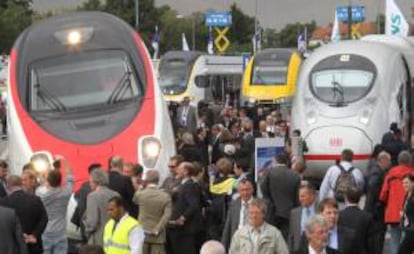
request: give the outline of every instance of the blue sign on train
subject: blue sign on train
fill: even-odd
[[[230,12],[206,12],[205,15],[205,20],[206,26],[217,27],[226,27],[231,25],[232,23],[232,16]]]
[[[357,6],[357,5],[351,7],[352,13],[352,22],[363,22],[365,19],[365,7],[363,6]],[[339,23],[340,22],[348,22],[348,6],[338,6],[336,9]]]

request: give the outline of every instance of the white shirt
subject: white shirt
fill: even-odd
[[[239,229],[244,226],[247,224],[243,224],[245,218],[244,217],[245,213],[245,209],[246,209],[245,205],[244,205],[246,202],[245,203],[242,199],[241,201],[241,205],[240,214],[239,219],[240,217],[239,224],[238,229],[239,227]],[[247,206],[248,208],[248,206],[252,200],[253,199],[249,199],[247,202]],[[248,216],[248,212],[246,215]]]
[[[326,254],[326,252],[325,247],[322,251],[322,252],[319,253],[314,250],[309,244],[308,247],[308,253],[311,254]]]
[[[129,234],[128,237],[130,249],[130,253],[133,254],[142,254],[143,250],[143,245],[145,237],[144,231],[143,231],[142,227],[138,226],[132,229]],[[125,220],[129,215],[127,214],[129,213],[125,213],[125,214],[119,221],[115,227],[115,229],[117,228],[121,221]]]

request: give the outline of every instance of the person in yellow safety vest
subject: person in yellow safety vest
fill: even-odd
[[[103,241],[104,245],[105,254],[142,254],[144,238],[145,238],[144,232],[139,222],[128,214],[125,210],[125,204],[121,197],[114,197],[109,200],[107,211],[111,219],[107,222],[104,231]]]

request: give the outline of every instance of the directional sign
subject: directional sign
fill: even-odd
[[[363,6],[353,6],[351,7],[352,13],[352,22],[363,22],[365,19],[365,7]],[[348,22],[348,6],[338,6],[336,9],[339,23],[340,22]]]
[[[231,25],[232,23],[232,17],[230,12],[209,12],[205,13],[205,22],[206,26],[217,27],[227,27]]]

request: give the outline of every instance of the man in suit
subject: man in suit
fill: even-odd
[[[143,254],[161,254],[165,252],[164,245],[166,241],[166,226],[170,218],[172,210],[172,202],[170,196],[166,193],[158,188],[159,179],[159,175],[158,171],[153,169],[146,172],[146,185],[145,189],[136,192],[133,200],[140,208],[139,218],[138,219],[142,226],[146,234],[144,242]]]
[[[290,227],[288,239],[288,247],[291,252],[298,250],[300,246],[303,235],[305,231],[305,226],[308,220],[317,213],[316,191],[314,187],[309,183],[304,183],[300,185],[299,194],[299,198],[300,206],[294,209],[290,212],[290,216],[289,223]]]
[[[376,243],[373,247],[373,253],[383,253],[384,240],[387,227],[384,221],[385,207],[383,203],[379,199],[380,194],[384,179],[387,171],[391,165],[391,155],[384,151],[378,154],[377,158],[376,163],[368,172],[367,188],[366,199],[364,210],[368,212],[372,215],[373,221],[373,230],[372,241]]]
[[[353,230],[338,224],[339,210],[338,204],[335,199],[331,198],[326,198],[320,202],[319,207],[319,211],[326,221],[328,225],[328,237],[327,246],[335,250],[339,251],[343,254],[352,254],[359,253],[358,245],[354,245],[357,241],[355,234]]]
[[[309,219],[305,225],[305,229],[306,239],[303,241],[301,243],[300,249],[290,253],[297,254],[333,254],[342,253],[335,250],[327,246],[328,240],[328,224],[324,218],[320,215],[315,215]]]
[[[23,234],[20,222],[13,209],[0,206],[0,249],[2,254],[17,254],[15,253],[23,254],[27,254],[27,248],[24,241]]]
[[[19,220],[22,224],[22,228],[29,254],[39,254],[43,253],[43,249],[42,245],[41,236],[46,227],[48,220],[46,211],[39,197],[24,192],[22,188],[22,181],[20,176],[12,175],[7,177],[7,188],[9,192],[9,196],[0,200],[0,205],[14,209]]]
[[[8,170],[8,165],[6,161],[2,160],[0,160],[0,197],[6,197],[7,195],[6,178],[7,178]]]
[[[298,199],[298,192],[301,180],[298,175],[287,167],[287,156],[282,154],[276,156],[276,163],[275,167],[269,168],[265,174],[261,186],[262,193],[264,198],[270,201],[274,210],[274,225],[280,229],[285,239],[288,237],[290,211],[299,204]]]
[[[197,124],[196,109],[192,106],[190,104],[190,99],[187,95],[183,100],[181,106],[178,107],[177,112],[176,119],[176,123],[179,128],[182,128],[189,132],[194,133],[195,133],[197,128]]]
[[[85,234],[87,238],[88,244],[103,246],[103,236],[105,224],[109,220],[109,216],[106,210],[109,200],[114,197],[120,197],[119,193],[116,192],[108,188],[109,181],[108,174],[101,169],[94,169],[90,174],[89,178],[89,182],[92,192],[87,196],[85,216],[83,223],[85,227]]]
[[[238,189],[239,198],[238,198],[230,203],[229,208],[227,215],[221,241],[227,250],[228,250],[230,246],[231,240],[236,230],[240,228],[248,223],[248,209],[249,203],[253,198],[253,185],[248,179],[244,179],[239,182]]]
[[[131,179],[129,177],[122,175],[123,167],[123,159],[119,156],[115,156],[110,159],[109,182],[109,188],[119,193],[125,202],[126,208],[128,212],[132,217],[137,218],[138,212],[138,208],[134,203],[133,205],[132,199],[134,194],[134,190]]]
[[[356,237],[359,241],[359,249],[361,254],[366,254],[370,253],[374,254],[374,245],[379,243],[374,243],[370,240],[373,235],[373,222],[371,214],[365,211],[362,211],[358,206],[360,199],[361,194],[359,190],[355,188],[349,188],[346,193],[345,198],[346,208],[339,213],[339,217],[338,224],[349,228],[354,230],[356,234]],[[356,251],[353,253],[357,253]]]
[[[172,224],[176,225],[170,230],[168,234],[171,250],[170,254],[179,254],[183,253],[190,254],[195,254],[199,251],[196,248],[196,241],[195,236],[201,228],[201,223],[202,219],[201,214],[201,191],[199,187],[192,179],[195,174],[195,168],[191,162],[182,162],[179,166],[178,173],[182,179],[181,184],[176,195],[173,196],[173,209],[171,218]]]

